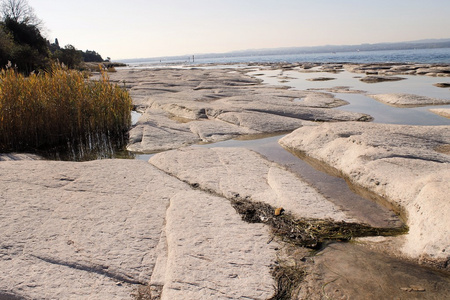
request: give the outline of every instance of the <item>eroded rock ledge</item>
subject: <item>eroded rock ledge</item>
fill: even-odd
[[[340,124],[324,124],[312,130],[301,128],[280,140],[281,145],[294,151],[298,151],[331,167],[354,184],[384,197],[406,216],[410,231],[406,237],[401,251],[408,256],[425,261],[429,260],[448,268],[450,248],[450,221],[447,216],[450,212],[450,204],[448,197],[450,190],[450,159],[448,148],[450,141],[450,126],[423,127],[348,122]]]
[[[434,98],[416,95],[411,94],[397,93],[392,94],[384,94],[368,95],[376,100],[389,105],[399,107],[414,107],[434,105],[443,105],[450,104],[450,99],[444,99]]]
[[[337,73],[343,71],[344,69],[350,72],[355,73],[364,74],[372,76],[382,76],[405,75],[420,75],[436,77],[450,77],[450,64],[431,64],[409,63],[256,63],[249,65],[264,66],[268,68],[274,69],[291,70],[295,68],[300,70],[303,72],[317,72],[317,68],[320,68],[322,72]]]
[[[250,70],[209,69],[153,69],[149,70],[123,70],[111,75],[111,79],[122,84],[125,83],[130,92],[136,107],[143,115],[130,133],[131,139],[129,150],[149,153],[178,148],[187,145],[203,142],[215,142],[232,138],[241,135],[245,135],[291,131],[315,121],[371,121],[371,117],[365,114],[329,109],[347,104],[347,102],[336,98],[330,93],[311,91],[296,91],[281,87],[262,85],[260,80],[244,74]],[[296,98],[301,98],[305,101],[295,102]]]

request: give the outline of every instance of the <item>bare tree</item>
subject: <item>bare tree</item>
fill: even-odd
[[[2,18],[3,20],[10,19],[18,23],[24,23],[31,26],[40,27],[42,21],[35,15],[34,10],[29,4],[27,0],[1,0],[1,6]]]

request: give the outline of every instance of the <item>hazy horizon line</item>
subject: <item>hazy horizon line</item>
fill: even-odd
[[[316,48],[337,47],[352,47],[365,46],[388,45],[393,45],[398,44],[399,46],[402,44],[422,44],[445,43],[450,43],[450,38],[432,38],[430,39],[426,39],[392,42],[367,43],[355,44],[340,44],[342,45],[331,44],[312,46],[293,46],[289,47],[259,48],[254,48],[235,50],[224,52],[211,52],[197,53],[176,55],[158,56],[146,57],[124,58],[114,60],[116,61],[121,61],[141,59],[150,59],[186,57],[209,55],[234,54],[249,52],[268,51],[293,50],[297,49],[312,50]],[[339,52],[350,52],[356,50],[342,50]],[[367,51],[379,51],[384,49],[377,49],[375,50],[364,50]],[[450,47],[449,45],[440,48],[445,48]],[[319,52],[310,52],[313,53],[321,53]]]

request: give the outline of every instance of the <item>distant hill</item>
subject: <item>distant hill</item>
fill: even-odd
[[[280,55],[305,53],[303,54],[313,53],[346,52],[363,51],[398,50],[421,49],[446,48],[450,48],[450,39],[430,39],[426,40],[421,40],[404,42],[390,43],[363,44],[357,45],[327,45],[323,46],[301,47],[274,48],[268,49],[252,49],[230,52],[226,55],[233,56],[241,56],[250,54],[257,55]],[[209,53],[201,56],[204,57],[209,55]],[[216,54],[210,54],[212,55],[218,55]]]

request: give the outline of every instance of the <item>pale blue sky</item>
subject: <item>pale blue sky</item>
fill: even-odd
[[[108,56],[114,59],[150,57],[233,51],[248,49],[369,43],[406,41],[433,38],[450,38],[450,0],[237,0],[70,0],[28,0],[38,17],[44,21],[47,38],[51,39],[58,38],[61,46],[72,44],[80,50],[94,50],[100,53],[104,58]]]

